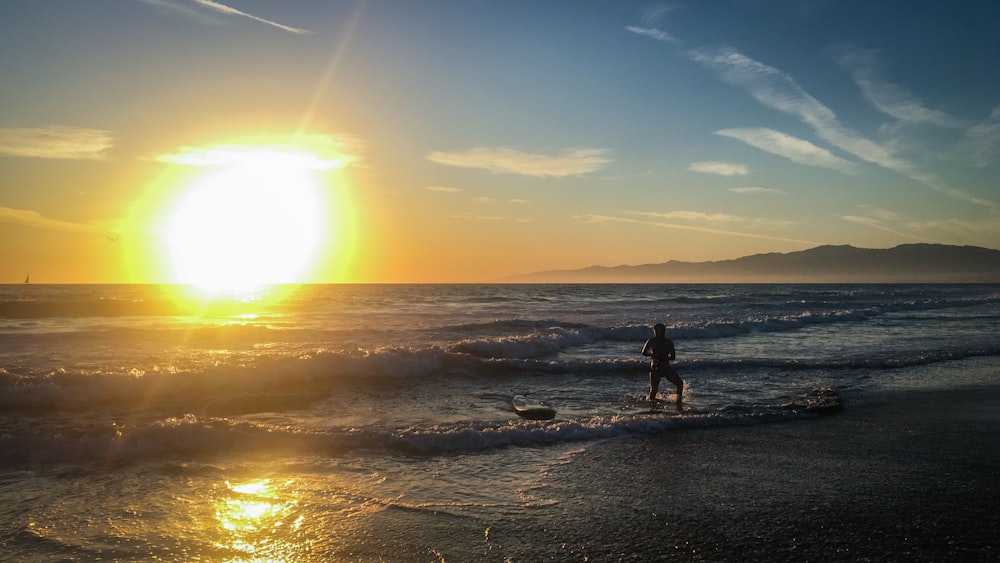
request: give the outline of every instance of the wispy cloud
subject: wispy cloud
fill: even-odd
[[[781,190],[763,187],[747,186],[742,186],[740,187],[734,187],[730,188],[728,190],[738,194],[749,195],[787,195],[787,192]]]
[[[657,227],[737,237],[780,241],[812,246],[823,244],[816,241],[798,239],[776,235],[717,228],[717,227],[671,222],[667,222],[648,219],[640,219],[625,217],[620,217],[596,214],[583,216],[578,218],[590,223],[596,223],[615,222],[648,225]],[[657,217],[654,213],[651,217]]]
[[[252,164],[266,160],[270,163],[283,162],[288,165],[303,169],[317,170],[339,168],[356,165],[361,161],[362,142],[350,136],[313,134],[315,135],[277,137],[258,137],[242,139],[230,143],[202,146],[181,146],[175,152],[152,157],[157,162],[195,166],[221,166],[239,164]]]
[[[885,225],[883,221],[875,218],[855,215],[840,215],[839,217],[845,221],[870,227],[879,230],[893,234],[906,239],[927,242],[927,236],[916,236],[912,234],[902,232],[898,230]]]
[[[1000,105],[993,111],[987,120],[973,126],[968,129],[958,145],[959,152],[971,160],[974,165],[980,167],[990,166],[1000,161]]]
[[[725,176],[741,176],[749,174],[750,170],[745,164],[716,161],[692,162],[688,167],[691,171],[714,174]]]
[[[928,108],[918,99],[902,87],[883,79],[880,72],[880,64],[877,52],[869,50],[853,49],[845,49],[839,59],[841,66],[852,74],[853,79],[865,97],[878,110],[903,122],[917,124],[927,124],[947,128],[963,127],[963,120],[940,111]]]
[[[659,41],[674,44],[681,44],[679,40],[667,32],[659,28],[659,25],[668,13],[675,10],[676,6],[668,4],[652,4],[640,8],[639,12],[644,26],[626,26],[626,29],[630,32]]]
[[[928,220],[918,220],[896,211],[883,209],[872,205],[859,205],[858,214],[836,215],[842,220],[890,233],[909,240],[926,241],[954,244],[956,239],[972,244],[990,245],[1000,233],[1000,219],[994,215],[980,221],[952,218]]]
[[[657,28],[653,28],[633,26],[626,26],[626,29],[631,32],[636,34],[651,38],[658,41],[676,44],[681,43],[678,39],[666,32]]]
[[[744,129],[727,129],[716,131],[716,134],[736,139],[756,148],[788,159],[796,163],[832,169],[853,174],[856,170],[855,164],[834,155],[828,150],[812,143],[769,128],[746,128]]]
[[[674,11],[677,7],[671,4],[656,4],[642,7],[640,11],[643,22],[652,25],[659,24],[662,20],[669,12]]]
[[[429,153],[426,157],[428,161],[453,166],[484,169],[494,173],[505,173],[539,177],[563,177],[581,175],[600,170],[611,162],[605,149],[579,148],[566,150],[554,154],[530,153],[508,148],[489,148],[481,147],[462,152],[448,152],[438,151]]]
[[[668,212],[648,212],[632,211],[628,214],[638,216],[669,220],[677,220],[702,223],[713,225],[740,225],[773,230],[786,228],[793,225],[792,221],[740,216],[722,213],[712,213],[684,210],[676,210]]]
[[[884,148],[847,130],[838,121],[834,112],[806,92],[792,77],[777,69],[748,57],[737,51],[729,48],[716,49],[700,49],[689,52],[692,59],[718,74],[724,81],[743,88],[762,104],[773,109],[795,116],[812,127],[823,140],[861,159],[893,169],[905,169],[908,165],[894,157]]]
[[[40,229],[76,233],[103,233],[109,230],[105,227],[96,224],[69,222],[46,217],[35,211],[18,209],[6,207],[0,207],[0,223],[11,224]]]
[[[745,89],[756,99],[765,106],[797,117],[812,127],[823,140],[863,160],[895,170],[911,172],[911,165],[893,156],[887,149],[848,130],[839,123],[834,112],[806,92],[793,78],[777,69],[750,58],[732,49],[725,48],[716,50],[696,50],[691,53],[694,60],[719,73],[723,80]]]
[[[469,214],[465,214],[461,215],[453,215],[452,218],[454,219],[468,221],[479,221],[496,222],[505,220],[508,218],[505,216],[488,216]]]
[[[914,164],[893,154],[889,149],[864,137],[845,127],[839,122],[834,112],[805,91],[795,80],[784,72],[748,57],[731,48],[691,50],[688,54],[692,59],[718,74],[724,81],[744,89],[763,105],[798,118],[813,128],[819,137],[831,145],[859,159],[896,172],[926,186],[977,205],[996,207],[996,203],[977,198],[960,190],[947,186],[937,177],[921,170]]]
[[[0,155],[53,159],[98,160],[106,158],[107,152],[113,145],[113,139],[110,131],[93,129],[59,126],[50,126],[41,128],[26,128],[0,129]]]
[[[464,191],[462,188],[443,186],[430,186],[425,188],[426,190],[435,192],[448,193],[456,193]]]
[[[229,6],[210,0],[192,0],[197,4],[224,14],[240,16],[296,34],[309,34],[313,32],[305,29],[290,26],[250,14]]]
[[[136,0],[142,3],[152,6],[162,12],[170,12],[183,15],[201,24],[210,25],[217,25],[221,24],[221,20],[191,6],[187,0],[182,4],[178,3],[178,0]]]
[[[141,2],[163,10],[167,10],[183,15],[203,24],[219,24],[220,20],[211,17],[203,11],[190,7],[192,5],[220,14],[243,17],[295,34],[312,34],[312,31],[283,24],[248,13],[227,5],[211,0],[186,0],[182,3],[178,0],[137,0]]]
[[[831,110],[804,91],[794,79],[777,69],[755,60],[731,48],[723,48],[713,49],[703,48],[689,51],[689,55],[692,60],[719,74],[722,79],[731,84],[742,87],[763,104],[783,112],[798,116],[808,123],[823,124],[834,120],[835,116]]]

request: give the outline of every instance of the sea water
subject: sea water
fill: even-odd
[[[838,396],[858,396],[889,388],[938,388],[992,383],[1000,357],[1000,285],[316,285],[290,286],[209,298],[171,286],[117,285],[0,285],[0,559],[24,561],[158,560],[175,561],[498,560],[531,554],[530,531],[517,529],[518,516],[568,501],[546,496],[546,479],[562,465],[577,463],[592,445],[635,435],[820,417],[815,406]],[[661,383],[659,404],[646,403],[648,364],[639,353],[655,322],[663,322],[677,349],[676,369],[687,384],[679,407],[670,382]],[[518,393],[549,402],[558,410],[552,421],[524,421],[514,414],[510,399]]]

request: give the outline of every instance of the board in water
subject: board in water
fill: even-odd
[[[532,420],[548,420],[554,418],[556,413],[556,409],[546,402],[533,400],[522,395],[518,395],[513,398],[512,404],[515,411],[521,417]]]

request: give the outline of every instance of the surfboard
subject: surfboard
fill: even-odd
[[[513,396],[512,404],[515,411],[521,417],[532,420],[548,420],[555,417],[556,411],[549,403],[531,399],[522,395]]]

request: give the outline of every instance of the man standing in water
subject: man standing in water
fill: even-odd
[[[651,357],[649,377],[650,385],[647,400],[654,401],[657,393],[661,377],[665,377],[677,387],[677,404],[681,403],[684,383],[668,362],[675,360],[676,355],[673,342],[665,336],[665,325],[659,322],[653,327],[654,337],[647,340],[642,350],[642,356]]]

